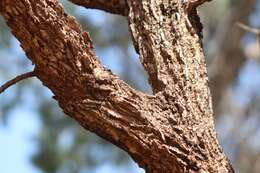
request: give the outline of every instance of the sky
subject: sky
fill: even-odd
[[[14,173],[18,172],[23,173],[41,173],[37,168],[33,166],[30,160],[30,157],[33,153],[37,146],[33,143],[32,136],[37,134],[39,127],[39,120],[33,114],[33,112],[26,110],[21,107],[20,109],[13,110],[7,121],[7,126],[0,126],[0,169],[2,173]]]

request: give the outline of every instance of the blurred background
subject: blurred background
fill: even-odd
[[[240,173],[260,173],[260,167],[260,36],[238,26],[238,22],[253,28],[260,28],[260,0],[216,0],[210,3],[206,3],[199,11],[204,25],[204,45],[215,114],[215,121],[220,141],[225,151],[231,160],[236,171]],[[1,173],[116,173],[144,173],[125,152],[80,127],[75,121],[66,116],[51,97],[52,93],[35,78],[20,82],[0,95],[0,167]],[[129,33],[126,18],[95,10],[89,10],[74,5],[65,0],[61,2],[68,13],[76,17],[84,29],[90,32],[97,54],[102,62],[133,87],[147,93],[151,93],[151,89],[147,81],[147,77],[134,50]],[[20,47],[19,43],[11,34],[2,17],[0,17],[0,85],[20,74],[30,71],[33,67]]]

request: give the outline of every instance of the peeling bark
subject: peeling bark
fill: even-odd
[[[135,161],[149,173],[168,173],[217,172],[221,173],[234,171],[218,143],[214,126],[210,95],[203,51],[201,43],[201,25],[195,8],[186,8],[186,3],[181,1],[147,0],[127,0],[129,12],[129,23],[136,48],[140,55],[141,60],[149,75],[149,79],[154,91],[154,95],[148,95],[133,89],[107,69],[98,61],[93,49],[92,43],[87,32],[81,30],[80,26],[73,17],[66,14],[57,0],[22,0],[18,1],[12,0],[2,0],[0,8],[2,14],[30,60],[34,63],[37,76],[54,94],[57,101],[64,112],[79,122],[83,127],[94,132],[128,152]],[[194,4],[205,2],[192,0]]]

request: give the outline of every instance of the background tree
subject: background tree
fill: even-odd
[[[56,169],[52,170],[53,172],[58,170],[64,170],[64,168],[62,169],[62,167],[60,163],[63,163],[61,162],[57,162],[52,165],[58,165],[53,167]],[[229,4],[227,2],[223,3],[221,1],[219,2],[220,6],[227,6],[226,10],[229,11],[229,7],[228,9]],[[245,31],[238,28],[233,24],[229,24],[232,26],[233,26],[234,30],[244,33],[245,33]],[[210,21],[214,21],[211,23],[213,30],[212,34],[213,33],[214,33],[215,28],[221,28],[219,27],[214,27],[214,23],[215,24],[219,23],[211,19]],[[253,4],[251,7],[251,10],[249,8],[248,12],[249,11],[247,15],[250,15],[250,12],[254,12],[252,9],[254,6]],[[84,166],[87,164],[83,162],[82,167],[76,166],[74,166],[80,169],[84,169]],[[246,4],[242,3],[241,4],[240,8],[249,5],[250,3]],[[6,101],[4,104],[7,105],[6,108],[8,108],[8,104],[8,103],[12,103],[10,105],[14,104],[11,102]],[[208,40],[212,40],[210,39],[215,37],[214,36],[209,36],[205,39]],[[232,64],[228,64],[230,65],[226,67],[233,67],[236,63]],[[252,65],[257,64],[257,59],[255,64],[251,62],[250,68],[252,68]],[[219,30],[222,32],[215,32],[221,34],[225,33],[223,30]],[[225,123],[229,122],[226,117],[224,117],[225,121],[224,121]],[[111,44],[110,42],[102,41],[102,44],[106,43]],[[214,41],[212,41],[210,45],[214,45],[216,48]],[[217,73],[219,73],[223,72],[223,70],[217,70]],[[19,103],[19,99],[16,99],[15,97],[14,101]],[[242,39],[244,34],[241,34],[241,36],[238,40]],[[49,123],[54,121],[53,120],[51,121],[47,121],[49,120],[43,122]],[[211,63],[215,65],[211,66],[214,67],[218,65],[215,63]],[[219,12],[219,14],[223,14],[223,13],[224,10]],[[127,38],[127,37],[122,34],[122,38]],[[232,148],[235,148],[236,145],[232,144]],[[60,158],[62,159],[66,160],[66,157],[62,157]],[[239,43],[239,41],[234,41],[235,44]],[[220,120],[220,124],[222,124],[223,126],[223,121]],[[56,138],[49,138],[49,140],[53,140]],[[93,30],[96,30],[102,27],[98,27]],[[251,166],[248,166],[248,168],[255,168]],[[217,17],[215,18],[219,17],[217,16],[214,11],[214,15]],[[237,138],[235,139],[239,140],[239,138],[240,137],[236,136]],[[256,16],[258,15],[256,13],[252,13]],[[242,16],[246,19],[248,17],[246,16]],[[44,140],[47,140],[48,138],[44,137]],[[231,153],[233,152],[229,149],[227,149],[227,151],[231,151]],[[109,32],[109,35],[112,35],[110,34],[114,32]],[[254,42],[256,41],[252,41],[252,44],[256,43]],[[256,104],[256,99],[253,99],[254,101]],[[45,104],[45,106],[51,105],[49,104]],[[50,135],[50,133],[46,133],[44,134]],[[209,9],[208,5],[206,9],[206,10]],[[132,54],[132,51],[129,51],[130,54]],[[6,113],[2,114],[5,115],[9,115]],[[56,151],[60,151],[57,149],[53,150]],[[41,167],[44,167],[49,166],[47,165],[43,166]],[[54,127],[56,123],[53,123],[53,125]],[[71,168],[73,168],[73,166],[68,166]],[[238,74],[239,70],[235,73]],[[227,33],[232,33],[227,31],[226,33]],[[103,52],[107,50],[103,49]],[[250,51],[251,54],[254,51]],[[134,72],[137,70],[131,70]],[[18,93],[24,93],[19,91]],[[39,93],[39,91],[36,91],[36,93]],[[249,125],[245,125],[246,128]],[[235,39],[238,37],[234,36]],[[55,130],[51,130],[56,132],[55,133],[57,132]],[[87,15],[83,15],[86,17],[87,17]],[[115,20],[116,22],[120,20]],[[246,72],[244,71],[243,73],[245,74]],[[225,74],[224,76],[228,73],[223,73]],[[250,145],[246,145],[249,147],[250,147]],[[236,8],[237,8],[237,6],[233,7]],[[232,22],[235,23],[235,20]],[[219,57],[222,57],[220,54]],[[44,108],[44,105],[41,107]],[[61,134],[57,131],[58,132],[57,134]],[[101,37],[102,39],[105,37]],[[216,51],[214,52],[218,52],[220,51]],[[117,69],[113,69],[114,71]],[[233,80],[235,79],[231,79],[231,81]],[[9,96],[9,98],[11,97],[13,96]],[[6,110],[8,109],[4,109],[2,110]],[[50,129],[52,128],[48,128],[46,129]],[[248,135],[246,136],[250,136],[252,135]],[[74,141],[78,141],[80,140],[76,140]],[[77,152],[73,152],[74,154]],[[118,25],[117,27],[114,28],[118,28]],[[41,116],[44,117],[45,119],[45,116]],[[73,162],[75,162],[76,161],[71,161]],[[74,163],[71,165],[76,164]],[[221,17],[218,18],[221,19]],[[253,18],[252,21],[254,21]],[[115,33],[118,34],[118,33],[119,32]],[[3,35],[6,36],[6,35],[7,34]],[[226,38],[225,35],[224,38]],[[98,41],[94,42],[97,43],[97,42]],[[221,53],[225,54],[222,52],[221,52]],[[211,59],[210,62],[212,62]],[[219,66],[222,67],[222,65]],[[9,69],[8,69],[9,71],[11,70]],[[42,89],[43,88],[39,89],[42,90]],[[238,90],[241,91],[241,90],[242,89]],[[256,107],[252,108],[255,109],[255,108]],[[51,145],[52,147],[54,146],[52,145]],[[43,162],[42,162],[43,164],[45,163]],[[122,30],[117,30],[120,31]],[[126,34],[128,33],[123,33]],[[231,44],[226,44],[229,45]],[[251,61],[253,60],[248,60]],[[253,62],[255,61],[254,59]],[[138,75],[133,75],[136,76]],[[9,99],[4,99],[7,100]],[[245,104],[244,106],[246,107]],[[41,109],[44,110],[46,109]],[[55,127],[58,128],[60,127]],[[256,131],[257,133],[257,128]],[[225,133],[220,133],[223,134]],[[235,150],[238,151],[240,150]],[[81,158],[83,157],[78,157]],[[240,162],[235,162],[238,163]],[[252,163],[254,162],[249,162]],[[44,169],[47,170],[49,169]],[[217,20],[216,18],[215,20]],[[119,26],[121,26],[120,24]],[[252,37],[254,37],[253,35]],[[210,50],[212,50],[211,48]],[[101,50],[100,52],[102,52]],[[109,52],[108,50],[107,52]],[[242,52],[244,52],[243,50]],[[238,56],[240,56],[239,54]],[[218,57],[217,55],[216,57]],[[6,59],[8,59],[7,57]],[[22,59],[21,57],[20,59]],[[224,64],[226,64],[225,62]],[[124,69],[123,67],[122,69]],[[256,74],[255,72],[254,74]],[[7,80],[6,78],[5,80]],[[140,83],[139,81],[138,83]],[[3,103],[2,101],[1,103]],[[235,103],[234,101],[233,103]],[[225,103],[224,105],[226,105]],[[225,110],[227,110],[226,108]],[[56,117],[55,119],[57,119]],[[60,122],[62,122],[61,120]],[[236,124],[235,122],[234,124]],[[55,141],[54,143],[56,143]],[[43,151],[42,153],[44,153]],[[106,158],[105,160],[107,160]],[[83,22],[84,24],[84,21]],[[257,65],[256,66],[257,68]],[[1,105],[2,107],[2,104]],[[251,111],[251,108],[250,109]],[[59,118],[58,119],[59,121]],[[244,157],[244,154],[243,155]],[[68,160],[67,161],[68,163]]]

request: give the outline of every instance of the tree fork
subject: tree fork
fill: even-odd
[[[127,151],[140,166],[150,173],[160,173],[217,172],[221,173],[233,171],[232,167],[219,145],[214,127],[213,116],[203,51],[198,31],[199,17],[192,17],[194,11],[189,13],[190,9],[194,10],[198,4],[202,4],[206,0],[190,1],[195,5],[191,8],[187,8],[185,1],[144,0],[127,0],[127,5],[129,10],[128,19],[135,46],[140,55],[141,60],[149,75],[149,80],[154,91],[154,95],[148,95],[133,89],[107,69],[103,67],[95,55],[92,42],[87,32],[81,30],[80,26],[72,16],[66,14],[57,0],[22,0],[18,1],[12,0],[2,0],[0,4],[0,11],[13,33],[20,42],[29,59],[34,63],[38,78],[53,92],[57,101],[64,112],[76,120],[84,127],[92,131]]]

